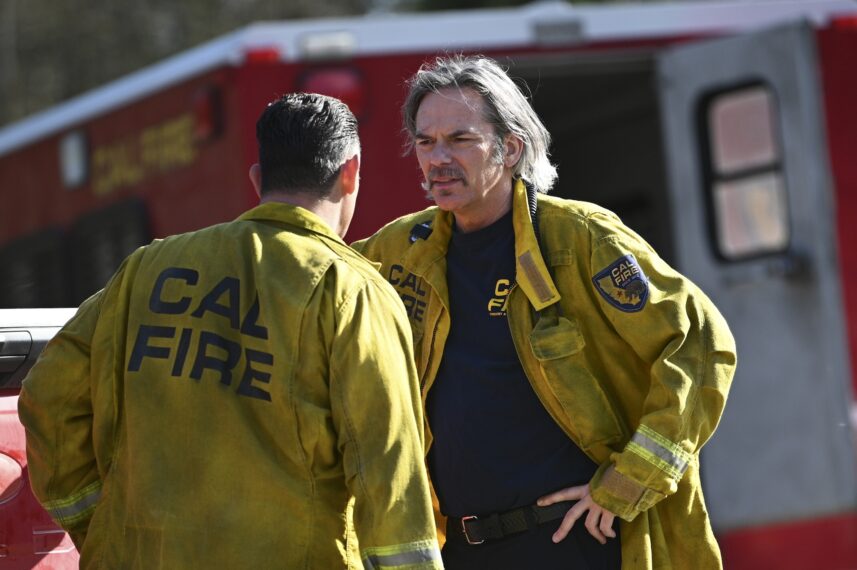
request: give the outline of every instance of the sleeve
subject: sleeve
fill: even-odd
[[[331,355],[331,404],[344,462],[347,484],[354,497],[354,522],[364,566],[372,569],[441,568],[440,555],[435,533],[430,493],[423,457],[423,417],[410,331],[403,307],[392,289],[385,282],[368,282],[344,302],[338,313]]]
[[[91,343],[98,320],[103,291],[85,301],[74,316],[47,345],[23,383],[18,405],[19,417],[25,428],[29,478],[35,496],[55,521],[68,532],[77,547],[81,548],[92,514],[101,494],[101,484],[93,444],[93,409],[91,396],[90,371]]]
[[[601,506],[628,521],[676,491],[689,465],[697,461],[699,451],[716,429],[722,413],[736,365],[735,343],[725,320],[703,292],[659,258],[646,242],[619,222],[606,217],[592,222],[602,226],[592,244],[590,266],[592,285],[597,291],[601,311],[619,334],[643,362],[649,364],[650,377],[642,379],[644,398],[641,418],[623,452],[612,454],[611,461],[601,467],[591,482],[592,497]]]

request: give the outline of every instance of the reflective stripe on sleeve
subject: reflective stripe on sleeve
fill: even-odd
[[[65,526],[71,526],[89,516],[94,510],[101,496],[101,481],[95,481],[78,492],[64,499],[45,502],[43,506],[60,525]]]
[[[439,548],[435,540],[427,540],[392,546],[367,548],[363,553],[363,562],[366,570],[374,570],[412,568],[441,568],[441,557]]]
[[[645,426],[641,425],[628,444],[626,449],[641,457],[664,471],[677,480],[681,479],[691,460],[690,454],[656,432]]]

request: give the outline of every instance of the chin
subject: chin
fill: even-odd
[[[459,205],[456,199],[452,197],[446,197],[442,196],[438,197],[433,195],[429,197],[435,204],[438,208],[444,211],[452,211],[456,210]]]

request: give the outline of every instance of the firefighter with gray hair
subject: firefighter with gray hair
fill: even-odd
[[[699,451],[715,430],[722,413],[736,365],[735,343],[725,320],[701,290],[661,259],[655,251],[611,212],[592,204],[547,196],[558,174],[548,158],[550,135],[517,85],[495,61],[481,56],[449,56],[426,64],[410,79],[403,109],[404,124],[434,207],[397,219],[354,247],[376,262],[402,299],[411,324],[426,416],[427,466],[438,503],[444,565],[452,569],[507,568],[706,569],[723,567],[700,486]]]
[[[79,548],[81,568],[192,568],[429,569],[442,567],[434,529],[429,487],[423,463],[423,421],[408,321],[395,293],[370,264],[341,240],[350,224],[359,187],[360,145],[356,118],[341,100],[314,94],[289,94],[269,104],[257,122],[259,160],[248,173],[262,203],[230,222],[153,242],[130,255],[104,289],[89,298],[46,348],[24,382],[18,406],[26,432],[30,480],[36,497]]]

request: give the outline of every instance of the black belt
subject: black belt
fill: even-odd
[[[449,518],[447,522],[447,540],[464,540],[471,545],[481,544],[487,540],[497,540],[512,534],[522,532],[546,522],[563,518],[574,503],[573,501],[565,501],[544,507],[534,505],[515,509],[509,511],[483,516],[472,515],[459,518]]]

